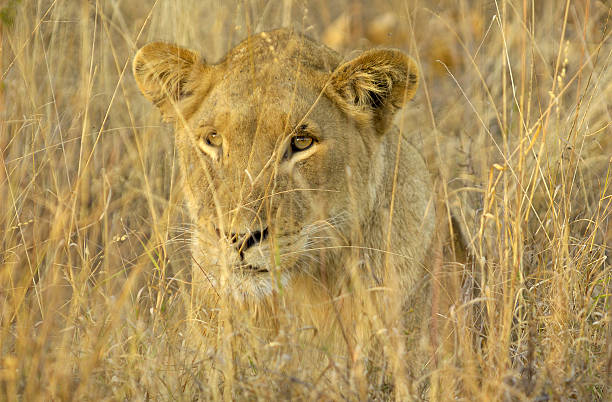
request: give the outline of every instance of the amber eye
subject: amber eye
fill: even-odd
[[[313,137],[307,136],[294,136],[291,141],[291,146],[293,151],[296,152],[303,151],[309,148],[313,145],[314,141]]]
[[[213,130],[206,135],[205,140],[206,144],[210,146],[219,147],[222,145],[222,136],[215,131]]]

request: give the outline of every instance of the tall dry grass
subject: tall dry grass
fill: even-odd
[[[440,191],[440,204],[462,239],[467,258],[447,259],[433,268],[434,295],[459,290],[460,296],[450,308],[438,308],[432,339],[436,339],[426,377],[414,380],[430,400],[612,400],[611,249],[612,68],[611,5],[602,0],[495,0],[283,1],[124,1],[10,0],[0,3],[0,153],[0,400],[280,399],[363,399],[363,380],[370,398],[393,398],[398,377],[385,374],[385,361],[364,380],[351,366],[332,359],[323,371],[294,364],[301,352],[287,335],[272,342],[225,337],[193,310],[190,294],[189,228],[182,197],[171,128],[160,124],[156,112],[138,95],[129,67],[136,48],[151,40],[173,41],[201,51],[208,60],[215,60],[249,33],[288,24],[346,53],[357,47],[385,46],[402,48],[414,56],[423,71],[420,92],[399,121],[423,150]],[[231,318],[237,327],[246,317],[237,314]]]

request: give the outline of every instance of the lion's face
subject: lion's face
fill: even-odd
[[[176,142],[186,186],[186,196],[195,227],[193,239],[196,270],[204,270],[208,280],[216,281],[226,273],[236,293],[249,296],[266,295],[280,286],[287,287],[296,275],[316,276],[327,260],[336,258],[360,231],[376,200],[376,190],[382,175],[381,139],[395,109],[414,92],[413,64],[398,51],[380,51],[375,55],[366,54],[339,67],[340,58],[332,51],[305,38],[280,30],[259,36],[238,46],[220,63],[212,66],[201,62],[194,53],[166,44],[151,44],[141,50],[134,61],[135,76],[143,93],[160,107],[165,118],[176,121]]]
[[[271,270],[277,270],[286,282],[292,270],[305,269],[322,254],[315,249],[331,244],[322,240],[344,231],[345,217],[351,213],[349,185],[360,194],[369,180],[362,164],[355,164],[354,158],[370,158],[366,141],[327,98],[316,100],[320,90],[301,85],[294,89],[301,95],[290,108],[293,95],[291,88],[284,90],[259,88],[250,93],[244,93],[249,86],[248,80],[227,77],[213,88],[187,126],[177,134],[181,154],[191,214],[196,219],[198,232],[196,248],[202,250],[205,263],[230,264],[243,283],[253,276],[258,283],[268,282]],[[372,135],[370,147],[376,147],[377,138]],[[354,180],[346,180],[349,169]]]

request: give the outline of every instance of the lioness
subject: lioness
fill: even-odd
[[[382,49],[366,51],[346,62],[334,51],[306,37],[285,29],[255,34],[231,50],[219,63],[208,63],[192,51],[167,43],[150,43],[140,49],[133,60],[133,72],[140,90],[160,111],[165,120],[175,122],[175,137],[189,210],[194,224],[192,254],[194,261],[193,287],[216,297],[229,290],[233,299],[248,307],[260,324],[274,321],[272,315],[288,310],[298,325],[314,327],[321,342],[365,342],[374,330],[399,326],[402,308],[424,280],[424,261],[435,226],[429,174],[421,156],[393,124],[394,115],[413,96],[417,88],[417,66],[400,50]]]

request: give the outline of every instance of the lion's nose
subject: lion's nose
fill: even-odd
[[[234,232],[228,233],[224,236],[235,247],[242,258],[245,251],[251,247],[265,240],[268,236],[268,229],[267,227],[262,230],[253,231],[249,231],[245,233],[238,233]],[[215,229],[216,233],[221,237],[221,233],[216,227]]]
[[[233,243],[239,243],[238,250],[240,254],[241,254],[249,248],[263,241],[267,238],[268,234],[268,227],[260,231],[259,230],[251,232],[236,237],[242,241],[233,241]]]
[[[268,234],[268,229],[266,228],[261,231],[255,231],[247,233],[236,237],[241,240],[233,242],[238,252],[240,259],[244,261],[244,253],[251,247],[261,242],[267,238]]]

